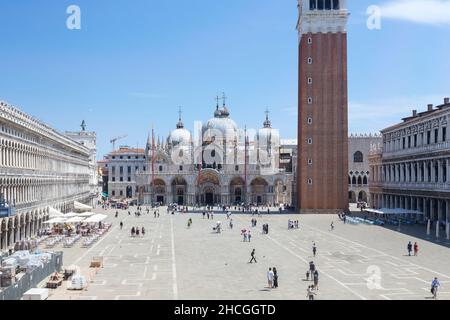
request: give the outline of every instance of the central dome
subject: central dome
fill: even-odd
[[[225,106],[221,109],[217,106],[214,114],[214,118],[210,119],[203,125],[202,129],[203,139],[207,141],[215,140],[220,135],[224,141],[234,141],[237,137],[238,131],[238,127],[236,123],[229,117],[230,114],[228,110]]]

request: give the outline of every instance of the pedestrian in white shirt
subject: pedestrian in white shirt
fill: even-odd
[[[269,270],[267,274],[268,284],[269,288],[273,288],[274,272],[273,274],[272,268],[269,268]]]

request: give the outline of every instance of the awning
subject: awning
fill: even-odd
[[[64,217],[68,218],[77,217],[78,215],[79,214],[72,212],[68,212],[70,213],[64,214]]]
[[[58,218],[54,218],[44,222],[44,224],[55,224],[64,223],[66,220],[66,218],[56,217]]]
[[[64,222],[66,223],[75,223],[84,222],[85,218],[83,217],[77,216],[75,217],[69,218],[69,219]]]
[[[83,210],[87,211],[88,210],[92,210],[93,208],[89,206],[76,201],[74,201],[74,208],[77,210]]]
[[[106,219],[109,216],[102,214],[97,214],[95,215],[90,217],[83,221],[83,222],[88,223],[97,223],[102,221]]]
[[[80,214],[79,213],[78,217],[90,217],[95,215],[95,213],[91,212],[85,212]]]
[[[65,215],[61,212],[57,210],[52,207],[49,207],[49,217],[51,218],[55,218],[64,216]]]
[[[369,213],[373,213],[383,215],[399,215],[414,214],[423,215],[424,213],[419,211],[406,209],[399,208],[391,209],[386,208],[382,208],[377,210],[373,209],[365,209],[364,211]]]

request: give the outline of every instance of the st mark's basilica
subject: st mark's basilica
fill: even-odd
[[[233,205],[242,203],[264,205],[292,205],[293,172],[280,167],[279,155],[281,146],[279,131],[273,128],[267,111],[262,128],[252,132],[245,129],[240,129],[232,119],[224,100],[221,108],[218,102],[213,117],[197,128],[194,135],[186,129],[181,117],[181,113],[176,127],[163,142],[155,142],[154,138],[148,138],[145,151],[146,170],[136,172],[136,190],[139,203],[148,204],[154,203],[188,205]]]

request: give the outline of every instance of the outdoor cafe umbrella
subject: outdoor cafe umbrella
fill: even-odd
[[[90,217],[95,215],[95,213],[91,212],[85,212],[77,215],[80,217]]]
[[[74,217],[70,218],[64,222],[68,223],[77,223],[82,222],[86,219],[84,217],[76,216]]]
[[[49,210],[49,217],[53,219],[53,218],[62,217],[64,214],[61,212],[57,210],[52,207],[50,207]]]
[[[54,218],[44,222],[44,224],[56,224],[63,223],[67,220],[65,218],[57,217],[58,218]]]
[[[75,217],[79,215],[78,214],[73,212],[68,212],[70,213],[64,214],[64,217],[69,218]]]
[[[97,214],[90,217],[83,221],[83,222],[88,223],[97,223],[102,221],[106,219],[107,217],[107,215],[101,214]]]

